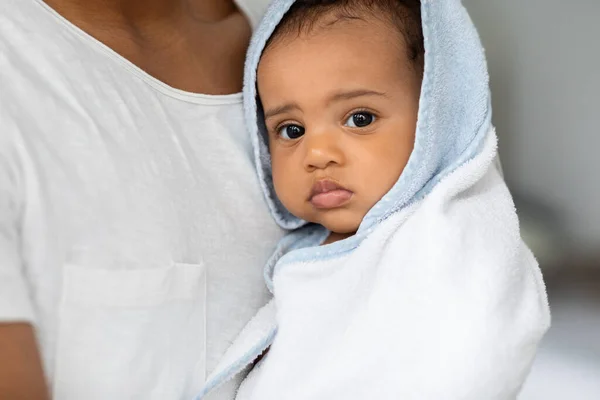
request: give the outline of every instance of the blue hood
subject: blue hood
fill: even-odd
[[[491,125],[491,109],[487,70],[484,52],[476,30],[466,10],[460,0],[421,0],[421,10],[425,52],[424,75],[422,84],[414,149],[402,174],[394,186],[365,216],[353,241],[358,241],[378,223],[394,213],[427,195],[441,179],[478,154]],[[277,198],[273,185],[270,156],[262,109],[257,97],[256,82],[257,67],[266,43],[283,16],[295,0],[274,0],[256,31],[249,49],[245,67],[244,100],[245,115],[254,148],[255,161],[262,188],[272,214],[279,225],[286,229],[295,229],[308,224],[290,213]]]

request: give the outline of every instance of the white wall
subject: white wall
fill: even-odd
[[[581,251],[600,251],[600,0],[463,0],[478,28],[487,51],[493,96],[494,118],[500,139],[500,149],[507,179],[514,192],[534,197],[556,209],[562,216],[571,244]]]

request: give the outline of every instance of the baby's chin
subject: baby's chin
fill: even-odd
[[[352,235],[357,231],[366,213],[359,213],[354,210],[342,209],[338,209],[323,211],[319,211],[310,221],[324,226],[325,228],[334,233],[345,235]]]

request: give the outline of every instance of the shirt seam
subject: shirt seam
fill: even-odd
[[[90,47],[103,53],[110,59],[114,61],[142,81],[157,91],[168,96],[185,102],[210,106],[215,106],[236,104],[240,104],[242,100],[242,93],[238,92],[229,94],[217,95],[190,92],[173,87],[154,77],[115,51],[111,48],[66,19],[42,0],[32,0],[38,5],[52,18],[78,37],[82,42]]]

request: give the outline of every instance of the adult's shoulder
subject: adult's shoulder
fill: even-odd
[[[236,3],[241,10],[249,19],[253,30],[254,30],[260,21],[266,10],[271,0],[235,0]]]

